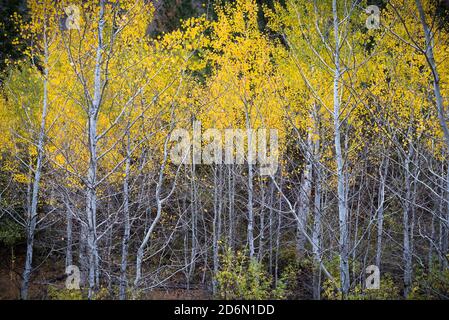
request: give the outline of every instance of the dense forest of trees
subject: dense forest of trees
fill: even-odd
[[[345,0],[224,1],[66,0],[0,1],[0,67],[0,299],[148,299],[156,297],[247,299],[449,299],[449,2],[436,0]],[[366,279],[379,274],[380,285]]]

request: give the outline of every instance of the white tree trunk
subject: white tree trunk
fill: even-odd
[[[98,254],[96,229],[97,181],[97,169],[98,165],[97,144],[97,125],[98,117],[101,101],[102,90],[101,67],[102,67],[103,35],[105,8],[105,0],[100,0],[100,9],[98,25],[98,41],[96,51],[96,60],[94,74],[94,97],[92,103],[89,107],[88,112],[88,137],[89,159],[89,164],[87,180],[86,201],[87,206],[86,211],[88,226],[87,230],[88,262],[89,269],[88,274],[89,289],[87,298],[91,299],[98,284],[98,267],[99,259]]]
[[[410,144],[408,152],[406,156],[404,167],[405,175],[405,184],[406,192],[404,201],[403,212],[403,257],[404,269],[403,273],[404,291],[404,297],[408,297],[411,289],[412,275],[412,258],[411,237],[410,214],[411,210],[412,192],[412,182],[410,170],[411,170],[410,166],[411,160],[413,157],[413,146]]]
[[[314,265],[313,286],[313,297],[316,301],[320,299],[320,292],[321,286],[320,282],[321,268],[321,208],[321,189],[320,176],[319,178],[320,171],[317,166],[315,169],[315,180],[314,182],[315,186],[314,209],[314,218],[312,236],[312,247],[315,266]]]
[[[334,98],[334,112],[333,116],[334,120],[334,139],[336,158],[337,171],[338,197],[339,225],[340,267],[340,272],[341,290],[344,297],[349,293],[350,284],[349,267],[348,263],[349,243],[347,219],[348,215],[347,210],[347,189],[344,168],[344,161],[342,153],[340,127],[342,123],[340,119],[340,106],[339,87],[341,78],[340,61],[340,47],[339,24],[337,9],[337,0],[333,0],[332,4],[334,33],[335,41],[334,61],[335,63],[333,100]]]
[[[68,201],[67,200],[66,209],[67,209],[66,216],[67,223],[66,228],[66,246],[67,244],[66,253],[66,268],[71,265],[73,264],[73,247],[72,249],[73,243],[73,234],[72,236],[73,223],[72,210]]]
[[[48,79],[49,73],[48,60],[49,58],[47,34],[45,22],[43,35],[44,45],[44,68],[43,91],[43,100],[40,126],[37,144],[37,155],[36,164],[34,170],[34,174],[31,195],[31,203],[28,209],[27,223],[26,227],[27,241],[25,264],[22,278],[21,291],[21,299],[28,299],[28,293],[30,278],[32,270],[32,265],[35,231],[37,223],[37,210],[41,177],[45,151],[45,135],[46,121],[48,109]]]
[[[129,197],[129,180],[131,160],[130,137],[130,133],[128,128],[127,137],[127,145],[125,167],[125,174],[123,188],[123,217],[124,233],[122,241],[122,252],[120,273],[120,277],[119,300],[126,300],[127,276],[127,270],[128,252],[130,236],[130,228]]]
[[[312,159],[313,148],[312,143],[312,132],[308,131],[307,140],[305,145],[304,156],[306,164],[303,172],[300,186],[299,195],[297,233],[297,248],[298,256],[301,257],[304,255],[304,249],[306,241],[305,233],[307,232],[307,224],[308,218],[310,211],[310,202],[312,187],[312,170],[313,166]]]
[[[254,258],[255,251],[254,238],[254,221],[253,198],[253,166],[252,159],[248,159],[248,200],[247,205],[248,215],[247,236],[249,248],[249,254],[250,260]],[[248,129],[248,149],[252,145],[252,141],[253,137],[252,130]]]
[[[375,263],[378,268],[381,268],[381,261],[382,245],[383,231],[384,211],[385,195],[385,191],[386,179],[388,171],[389,163],[389,158],[383,159],[383,160],[379,170],[380,176],[378,195],[377,221],[377,237],[376,258]]]
[[[314,134],[316,139],[313,150],[313,180],[315,191],[314,197],[313,214],[312,246],[312,250],[314,259],[313,290],[313,299],[320,300],[321,286],[321,258],[322,254],[321,245],[321,196],[322,192],[321,187],[321,171],[319,159],[320,159],[320,154],[319,125],[318,127],[319,119],[319,109],[318,105],[315,105],[314,116]]]
[[[417,6],[422,26],[424,31],[426,42],[425,54],[427,62],[432,72],[436,104],[439,122],[445,138],[446,145],[449,155],[449,129],[446,121],[445,110],[442,97],[440,83],[440,78],[436,62],[434,56],[432,34],[430,29],[426,21],[425,13],[422,6],[421,0],[415,0],[416,6]],[[448,240],[449,234],[449,206],[447,206],[446,213],[444,218],[445,222],[445,226],[443,230],[444,237]],[[444,257],[448,253],[449,245],[449,240],[444,241],[443,253]],[[446,193],[447,200],[449,200],[449,179],[446,183],[447,188]],[[448,265],[447,259],[443,259],[443,268],[446,269]]]
[[[219,268],[219,243],[221,235],[221,222],[222,200],[222,167],[219,165],[215,165],[214,170],[214,213],[212,229],[213,229],[213,273],[214,271],[213,280],[213,294],[215,295],[217,292],[217,283],[215,278],[218,272]]]

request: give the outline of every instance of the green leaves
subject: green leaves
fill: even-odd
[[[11,247],[17,244],[22,241],[25,237],[23,229],[19,224],[10,219],[1,219],[4,220],[0,222],[0,242],[7,246]]]
[[[234,252],[228,247],[221,257],[222,268],[216,275],[215,279],[218,285],[218,299],[238,300],[242,299],[247,300],[258,300],[280,298],[283,296],[283,287],[281,286],[273,290],[271,289],[272,281],[271,276],[264,270],[264,266],[255,260],[249,260],[248,255],[244,252],[240,251]]]

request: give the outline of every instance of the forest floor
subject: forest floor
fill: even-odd
[[[7,300],[18,299],[20,296],[21,275],[24,263],[25,253],[24,248],[16,248],[14,252],[14,261],[11,260],[12,253],[10,249],[0,247],[0,275],[0,300]],[[48,299],[48,286],[52,285],[59,288],[63,288],[65,281],[65,274],[60,271],[65,269],[59,263],[50,258],[43,262],[33,274],[29,291],[29,298],[39,300]],[[191,290],[181,289],[156,289],[143,295],[143,300],[172,300],[183,299],[187,300],[191,299],[200,300],[209,299],[210,295],[206,290],[196,289]]]
[[[0,255],[2,258],[0,261],[0,299],[18,299],[20,295],[21,276],[24,263],[25,254],[23,248],[15,248],[14,253],[8,248],[0,248]],[[44,264],[41,269],[40,267],[34,274],[29,290],[29,296],[36,299],[42,299],[43,295],[46,295],[46,286],[42,284],[45,282],[45,278],[52,277],[56,274]]]

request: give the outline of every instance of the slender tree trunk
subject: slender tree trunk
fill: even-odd
[[[448,268],[449,246],[449,202],[444,206],[445,210],[442,214],[442,218],[440,223],[442,236],[441,234],[441,242],[441,250],[440,248],[442,259],[441,258],[442,264],[441,263],[442,270],[446,270]],[[444,195],[445,193],[448,200],[449,196],[449,165],[447,166],[446,183],[446,192],[443,192]]]
[[[275,272],[274,270],[275,276],[275,286],[276,288],[278,284],[279,272],[279,261],[281,236],[282,222],[282,198],[281,194],[279,194],[278,199],[278,208],[279,210],[277,222],[276,237],[275,259]],[[282,171],[282,167],[279,171],[280,181],[279,185],[279,189],[282,191],[283,182]]]
[[[197,234],[198,199],[199,201],[196,178],[196,168],[194,163],[192,163],[191,168],[191,211],[191,217],[190,221],[191,225],[191,246],[190,259],[190,263],[188,271],[188,281],[189,283],[195,271],[195,262],[197,254],[197,247],[198,245]]]
[[[321,199],[322,192],[321,187],[321,169],[319,161],[320,157],[320,146],[318,121],[319,117],[319,110],[316,104],[314,112],[314,132],[316,139],[313,147],[313,172],[315,192],[314,197],[313,213],[314,221],[313,219],[312,242],[312,248],[314,260],[313,281],[313,300],[320,300],[321,286],[321,265],[322,261],[321,258],[322,254],[321,249]]]
[[[378,194],[377,222],[377,237],[376,258],[375,263],[378,268],[381,268],[382,241],[383,235],[384,208],[385,196],[385,187],[389,164],[389,158],[387,157],[383,160],[379,171],[380,173],[380,178]]]
[[[439,122],[444,135],[447,149],[449,155],[449,129],[446,120],[446,111],[443,102],[443,98],[441,92],[440,77],[436,61],[434,57],[433,46],[432,33],[426,21],[426,17],[422,5],[421,0],[415,0],[416,6],[417,6],[426,41],[425,56],[428,64],[432,72],[434,91]],[[444,215],[445,225],[443,232],[445,238],[449,238],[449,204],[446,210],[446,214]],[[443,253],[444,257],[448,253],[449,245],[449,240],[444,242]],[[446,196],[449,202],[449,180],[447,180],[446,187],[447,185]],[[447,258],[443,260],[443,268],[446,269],[448,265]]]
[[[259,263],[262,263],[263,258],[264,254],[265,231],[265,200],[265,196],[264,183],[261,179],[260,181],[261,203],[261,207],[259,217],[260,217],[259,222],[260,222],[259,229],[259,243],[258,248],[257,259]]]
[[[248,157],[248,200],[247,205],[248,217],[247,236],[249,248],[249,255],[250,259],[254,258],[255,251],[254,238],[254,221],[253,198],[253,163],[254,159],[252,157]],[[253,131],[247,125],[248,136],[247,134],[248,140],[248,149],[250,149],[254,142],[253,141],[254,136]],[[248,151],[248,156],[250,153]]]
[[[436,237],[435,227],[436,215],[439,214],[438,209],[438,203],[434,202],[434,209],[436,213],[433,213],[432,215],[430,229],[429,243],[428,260],[428,269],[429,273],[432,269],[433,265],[433,260],[434,248]]]
[[[269,217],[268,216],[269,223],[269,228],[268,232],[269,242],[269,274],[273,276],[273,227],[275,222],[273,217],[274,213],[273,209],[275,204],[274,197],[274,189],[275,189],[274,185],[272,181],[270,181],[270,199],[269,204],[270,202]]]
[[[313,279],[313,298],[316,300],[320,300],[320,291],[321,283],[320,285],[321,265],[321,201],[321,192],[320,173],[319,164],[314,167],[315,173],[314,172],[315,179],[314,184],[315,184],[314,207],[314,218],[312,235],[313,249],[313,255],[315,263]]]
[[[310,210],[310,203],[312,184],[312,170],[313,166],[311,156],[313,152],[312,139],[312,132],[309,131],[308,133],[304,155],[305,160],[306,164],[302,176],[299,193],[298,217],[297,222],[297,252],[299,257],[302,257],[304,254],[304,249],[306,241],[305,235],[306,231],[308,217]]]
[[[213,270],[214,274],[212,284],[213,282],[213,294],[216,295],[217,291],[217,286],[216,275],[218,274],[219,266],[219,243],[221,235],[221,220],[222,198],[222,167],[219,165],[215,165],[214,172],[214,206],[213,231]]]
[[[157,211],[155,219],[152,222],[141,244],[138,249],[136,257],[136,273],[134,281],[134,288],[136,289],[140,286],[140,282],[142,275],[142,263],[144,255],[144,251],[147,245],[153,231],[155,227],[160,219],[162,211],[162,203],[158,198],[157,201]]]
[[[235,242],[234,237],[234,228],[235,222],[234,211],[234,207],[235,203],[234,202],[235,191],[234,176],[233,178],[234,172],[233,173],[234,167],[232,164],[229,164],[228,167],[228,190],[229,204],[228,202],[229,208],[229,235],[228,242],[229,246],[233,251]]]
[[[405,172],[405,184],[406,192],[404,201],[403,214],[403,254],[404,270],[403,274],[404,290],[404,297],[407,298],[409,294],[411,289],[412,275],[412,259],[411,236],[410,218],[412,195],[412,184],[410,170],[411,170],[410,166],[413,150],[411,143],[406,157],[404,166]]]
[[[94,74],[94,95],[92,103],[88,110],[88,137],[89,159],[89,164],[87,180],[86,204],[87,202],[86,212],[88,225],[87,232],[88,258],[89,264],[88,279],[89,285],[88,298],[91,299],[98,285],[98,268],[99,258],[98,254],[96,229],[97,197],[97,169],[98,165],[97,146],[97,124],[99,111],[101,102],[102,88],[101,69],[102,65],[103,37],[103,30],[105,22],[105,1],[101,0],[98,27],[98,42],[96,50],[96,60]]]
[[[340,127],[342,123],[340,120],[340,109],[339,84],[341,79],[340,60],[340,49],[339,22],[337,10],[337,0],[333,0],[332,4],[333,16],[333,22],[335,42],[334,63],[335,61],[334,84],[333,98],[334,104],[334,112],[333,116],[334,120],[334,138],[336,163],[337,167],[338,200],[339,222],[340,269],[341,290],[344,297],[348,294],[350,286],[349,266],[348,262],[349,244],[347,217],[347,198],[346,181],[344,171],[344,161],[342,153]]]
[[[73,227],[73,223],[72,210],[68,201],[67,200],[66,217],[67,222],[66,229],[66,246],[67,244],[66,253],[66,264],[65,262],[66,267],[73,265],[73,247],[72,249],[73,242],[72,231]]]
[[[155,194],[156,208],[156,216],[152,222],[148,230],[146,230],[144,238],[141,243],[137,251],[136,260],[136,271],[134,282],[133,298],[135,298],[138,293],[137,291],[139,287],[142,276],[142,264],[144,256],[144,252],[147,246],[153,232],[156,226],[161,218],[162,212],[162,207],[174,190],[175,186],[175,182],[174,182],[171,190],[166,197],[162,198],[161,196],[162,188],[164,181],[164,172],[167,162],[168,154],[167,145],[170,138],[170,134],[165,138],[164,148],[164,152],[163,161],[159,170],[158,180],[156,186]],[[173,122],[173,109],[171,116]]]
[[[130,135],[129,129],[128,129],[126,136],[127,139],[125,169],[125,174],[123,188],[123,221],[124,233],[122,241],[122,253],[120,273],[120,277],[119,300],[126,300],[127,276],[127,272],[128,252],[130,236],[130,228],[129,197],[129,180],[131,160]]]
[[[80,285],[84,287],[87,283],[88,265],[88,261],[87,238],[87,226],[86,222],[82,221],[80,226],[79,243],[79,249],[78,256],[80,267]]]
[[[44,21],[44,30],[43,34],[44,40],[44,68],[43,91],[43,99],[41,120],[37,145],[37,156],[33,180],[31,201],[31,205],[28,210],[27,225],[26,224],[27,242],[25,264],[22,278],[21,291],[21,299],[27,299],[30,279],[32,268],[32,264],[35,232],[38,216],[37,211],[41,176],[45,152],[45,135],[46,121],[48,109],[48,78],[49,74],[48,59],[49,59],[48,44],[46,25]]]

